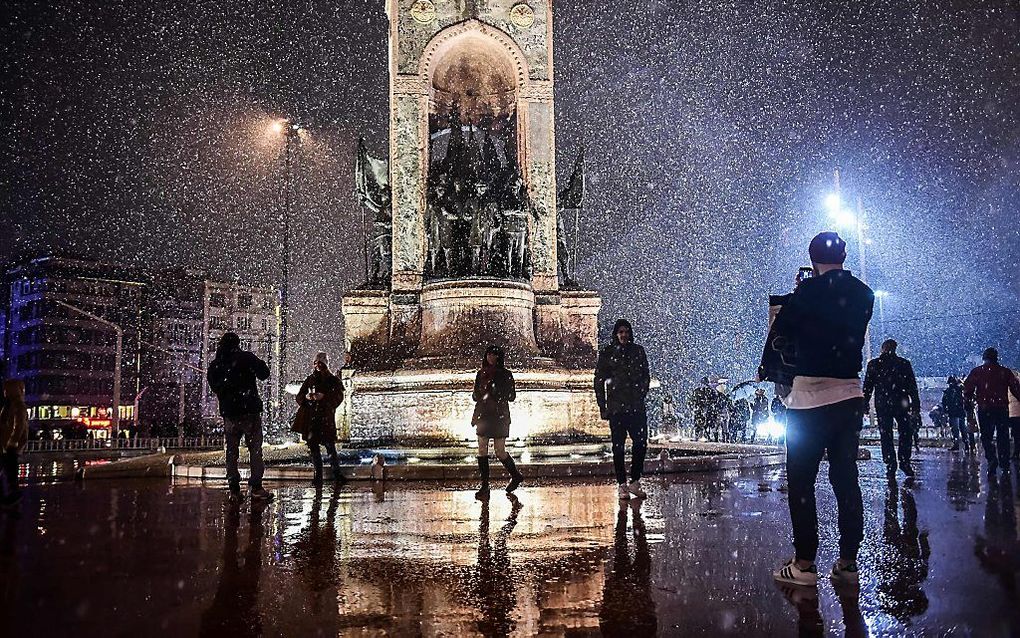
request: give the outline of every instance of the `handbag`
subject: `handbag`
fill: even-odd
[[[310,422],[311,418],[309,406],[301,404],[291,420],[290,427],[290,431],[300,434],[303,437],[307,437],[310,431]]]

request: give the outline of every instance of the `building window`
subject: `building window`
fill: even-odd
[[[251,307],[253,303],[253,298],[252,294],[248,293],[239,293],[237,297],[237,304],[239,308],[243,309],[247,309]]]
[[[222,293],[217,292],[215,293],[211,293],[209,297],[209,302],[211,306],[218,307],[226,307],[227,303],[226,296]]]
[[[236,316],[235,319],[235,325],[236,329],[246,331],[251,329],[251,325],[252,321],[250,316]]]

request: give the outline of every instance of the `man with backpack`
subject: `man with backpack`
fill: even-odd
[[[226,443],[226,460],[228,484],[232,495],[240,495],[240,474],[238,468],[240,438],[244,437],[250,458],[249,496],[254,500],[270,500],[274,497],[262,487],[264,468],[262,449],[263,434],[261,414],[263,410],[263,403],[257,388],[257,381],[264,381],[270,377],[269,366],[252,352],[241,350],[239,335],[228,331],[221,337],[214,360],[210,365],[207,376],[210,387],[217,396],[221,415],[224,420],[224,431]]]

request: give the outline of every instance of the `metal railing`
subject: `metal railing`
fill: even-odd
[[[47,440],[31,440],[27,443],[25,452],[102,451],[127,450],[156,450],[160,448],[171,449],[211,449],[223,447],[224,443],[224,436],[201,436],[199,437],[169,437],[98,439],[69,439]]]

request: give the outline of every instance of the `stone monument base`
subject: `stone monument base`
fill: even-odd
[[[355,371],[350,377],[354,390],[351,394],[349,407],[341,426],[341,438],[349,442],[390,442],[401,445],[456,443],[475,439],[475,431],[471,421],[474,405],[472,394],[475,369],[402,370],[384,372]],[[513,370],[517,388],[517,399],[511,405],[510,440],[566,441],[608,437],[608,425],[600,418],[592,387],[592,372],[551,368]]]

